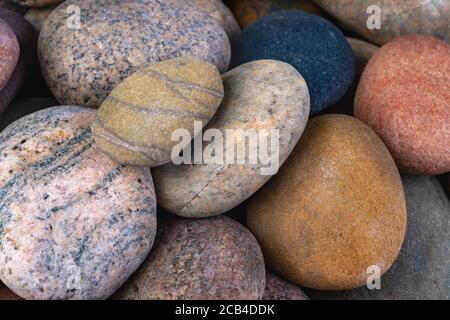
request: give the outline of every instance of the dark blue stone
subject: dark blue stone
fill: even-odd
[[[258,20],[245,28],[233,46],[232,67],[255,60],[266,59],[280,60],[289,63],[297,69],[308,83],[311,99],[311,115],[314,115],[337,102],[346,92],[354,79],[354,61],[351,48],[341,31],[331,23],[318,16],[298,11],[283,11],[273,13]]]

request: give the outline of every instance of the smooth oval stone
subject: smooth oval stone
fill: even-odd
[[[27,67],[26,66],[26,62],[24,56],[21,54],[15,69],[10,79],[2,91],[0,91],[0,117],[3,118],[2,113],[6,110],[18,93],[22,87],[25,81]]]
[[[239,38],[233,47],[232,66],[236,66],[250,61],[262,59],[273,59],[290,63],[305,78],[311,97],[311,115],[314,115],[332,105],[345,95],[353,80],[354,74],[354,63],[351,48],[340,30],[328,21],[318,16],[299,11],[283,11],[273,13],[260,19],[243,30]]]
[[[397,164],[404,172],[415,174],[435,175],[450,172],[450,46],[442,41],[428,36],[412,35],[398,38],[381,48],[368,64],[361,78],[355,98],[355,116],[370,126],[382,139],[390,150]]]
[[[238,23],[228,7],[220,0],[191,0],[202,10],[206,11],[225,31],[232,42],[239,36],[241,30]]]
[[[318,15],[323,15],[324,13],[322,9],[310,0],[230,0],[230,6],[232,11],[242,28],[244,28],[251,23],[262,17],[274,12],[286,10],[299,10],[304,11]]]
[[[64,104],[74,104],[98,108],[114,87],[129,75],[153,62],[157,62],[181,56],[192,55],[212,63],[222,72],[227,70],[230,58],[230,44],[225,31],[205,12],[181,0],[160,1],[156,0],[136,0],[132,1],[106,0],[87,0],[83,2],[68,0],[56,8],[48,18],[40,34],[39,45],[39,54],[42,70],[49,87],[57,99]],[[81,29],[68,29],[67,10],[69,5],[76,5],[80,7]]]
[[[305,82],[300,74],[291,66],[283,62],[270,60],[262,60],[245,64],[230,71],[223,75],[225,97],[220,108],[206,128],[219,130],[223,136],[223,146],[227,145],[227,130],[252,129],[259,134],[259,129],[267,130],[268,137],[274,137],[271,130],[275,129],[279,130],[279,166],[283,163],[295,146],[305,127],[309,112],[309,93]],[[245,164],[213,163],[189,165],[189,164],[176,165],[172,163],[153,169],[159,204],[170,212],[186,217],[206,217],[220,214],[232,209],[248,198],[270,179],[272,175],[266,174],[261,170],[270,167],[259,159],[255,164],[251,164],[247,155]],[[231,144],[238,150],[240,141],[244,142],[247,150],[249,145],[244,132],[235,131]],[[203,151],[214,146],[213,141],[204,144]],[[226,149],[222,152],[226,156]],[[219,148],[225,149],[219,144]]]
[[[301,286],[325,290],[346,290],[364,285],[371,274],[367,273],[370,266],[379,266],[381,274],[386,272],[393,263],[399,252],[404,238],[406,226],[406,207],[401,180],[395,164],[386,147],[372,130],[357,119],[343,115],[325,115],[310,120],[304,133],[291,156],[281,168],[279,173],[248,202],[247,225],[260,244],[269,267],[285,278]]]
[[[150,255],[133,277],[116,293],[115,298],[125,300],[250,300],[260,299],[264,293],[265,277],[264,260],[259,246],[252,234],[237,222],[224,216],[207,219],[176,219],[168,223],[155,242],[155,246]]]
[[[224,90],[220,74],[214,65],[191,57],[183,57],[152,64],[127,78],[113,90],[98,110],[96,120],[93,125],[94,138],[102,150],[119,163],[144,166],[158,166],[171,162],[171,149],[179,143],[172,140],[172,134],[176,129],[184,128],[194,137],[194,121],[201,121],[205,126],[217,110],[224,96]],[[190,143],[190,139],[183,147]]]
[[[433,177],[424,177],[402,176],[406,199],[408,215],[408,223],[406,237],[400,255],[389,271],[381,279],[381,290],[370,290],[364,287],[359,289],[341,292],[333,292],[313,291],[309,292],[314,299],[342,299],[359,300],[363,299],[400,300],[429,300],[450,299],[450,203],[438,181]]]
[[[40,32],[45,21],[51,13],[57,6],[58,5],[54,5],[50,6],[41,8],[32,8],[28,10],[24,17],[38,32]]]
[[[7,287],[2,283],[0,281],[0,301],[5,300],[21,300],[21,298],[15,294]]]
[[[406,1],[398,0],[337,0],[333,1],[325,0],[312,0],[317,4],[353,31],[358,33],[375,44],[382,45],[399,36],[410,34],[423,34],[430,35],[450,42],[450,36],[449,27],[450,23],[450,0],[431,0],[427,1],[419,0],[410,0]],[[374,5],[378,6],[381,10],[380,17],[381,17],[379,29],[367,27],[368,20],[375,12],[367,13],[369,7]]]
[[[266,284],[263,300],[309,300],[306,294],[297,286],[282,279],[276,275],[269,271],[266,271]]]
[[[14,2],[22,6],[31,7],[44,7],[62,2],[62,0],[11,0]]]
[[[9,81],[16,67],[19,58],[20,50],[19,44],[16,35],[7,22],[0,18],[0,90],[1,92]]]
[[[156,233],[156,202],[150,169],[123,166],[111,160],[96,148],[91,136],[90,125],[95,115],[94,111],[86,108],[65,106],[46,109],[27,116],[13,123],[0,133],[0,235],[0,279],[17,294],[26,299],[106,299],[119,288],[144,260],[150,249]]]

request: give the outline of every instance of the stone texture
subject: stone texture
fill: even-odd
[[[250,61],[262,59],[272,59],[287,62],[297,69],[307,82],[311,98],[311,115],[315,115],[319,112],[331,106],[344,96],[353,81],[354,73],[354,63],[351,48],[340,30],[328,21],[318,16],[299,11],[283,11],[273,13],[260,19],[243,30],[239,38],[233,47],[232,63],[233,67]]]
[[[194,137],[194,121],[201,121],[205,126],[217,110],[224,96],[224,90],[220,74],[214,65],[192,57],[182,57],[152,64],[127,78],[115,88],[102,104],[97,113],[96,120],[93,125],[94,138],[102,150],[118,162],[125,164],[148,166],[158,166],[170,162],[172,149],[178,142],[172,140],[172,133],[176,130],[182,128],[188,130],[191,136]],[[183,147],[190,143],[189,139]]]
[[[309,300],[306,294],[297,286],[282,279],[276,275],[269,271],[267,271],[266,276],[266,285],[263,300]]]
[[[194,2],[200,9],[206,11],[226,32],[230,40],[233,41],[239,36],[240,32],[240,28],[238,23],[228,7],[220,0],[189,0]]]
[[[398,38],[381,48],[368,64],[363,74],[359,84],[355,100],[355,116],[372,127],[385,143],[390,150],[398,166],[407,173],[436,175],[450,171],[450,46],[444,42],[428,36],[412,35]]]
[[[373,131],[357,119],[342,115],[326,115],[310,120],[302,137],[291,155],[275,177],[251,199],[248,205],[247,224],[260,244],[269,267],[285,278],[301,286],[325,290],[343,290],[355,288],[366,284],[369,266],[378,265],[383,273],[389,269],[399,252],[404,238],[406,226],[406,207],[401,180],[394,162],[387,149]]]
[[[185,217],[206,217],[220,214],[232,209],[245,200],[269,180],[271,176],[264,173],[261,168],[269,168],[260,159],[253,164],[250,163],[248,155],[249,143],[243,132],[235,131],[232,142],[227,142],[226,129],[252,129],[259,134],[261,129],[265,129],[270,137],[274,137],[270,130],[279,129],[279,165],[283,163],[295,146],[305,127],[309,112],[309,96],[306,84],[300,74],[291,66],[283,62],[270,60],[261,60],[242,65],[226,73],[223,77],[225,92],[225,97],[220,108],[206,128],[219,130],[223,137],[223,143],[205,142],[203,150],[218,148],[223,150],[227,143],[233,145],[240,153],[247,152],[245,164],[229,164],[225,156],[227,151],[223,151],[224,161],[190,165],[188,164],[176,165],[172,163],[153,169],[159,204],[169,211]],[[268,151],[272,151],[270,143]],[[239,146],[245,144],[245,149]]]
[[[38,32],[40,32],[45,21],[51,13],[58,6],[56,5],[46,7],[42,8],[32,8],[28,10],[24,17]]]
[[[231,0],[230,5],[232,11],[242,28],[244,28],[251,23],[262,17],[274,12],[286,10],[299,10],[304,11],[318,15],[323,15],[324,11],[310,0]]]
[[[16,35],[7,22],[0,18],[0,91],[2,91],[7,84],[11,77],[16,67],[19,58],[20,50],[19,44]]]
[[[151,174],[148,168],[127,167],[114,162],[97,150],[91,136],[90,125],[95,115],[95,111],[79,107],[55,107],[31,114],[10,125],[0,133],[0,259],[0,279],[17,294],[26,299],[106,299],[119,288],[144,260],[150,250],[156,231],[156,202]]]
[[[15,294],[7,287],[2,283],[0,281],[0,301],[9,300],[20,300],[21,298]]]
[[[450,0],[431,0],[427,1],[419,0],[337,0],[333,1],[327,0],[312,0],[349,28],[363,36],[375,44],[382,45],[399,36],[410,34],[425,34],[440,38],[449,42],[450,40]],[[372,5],[377,5],[381,10],[381,28],[372,30],[367,27],[367,20],[371,14],[367,14],[367,8]]]
[[[17,65],[10,79],[2,91],[0,91],[0,117],[3,117],[2,114],[8,107],[16,96],[23,85],[25,81],[26,73],[26,68],[27,70],[25,59],[22,54],[20,56]]]
[[[62,0],[11,0],[14,2],[20,5],[30,7],[44,7],[62,2]]]
[[[124,287],[115,295],[115,299],[132,300],[233,300],[260,299],[264,293],[265,277],[264,260],[260,248],[251,233],[241,225],[230,218],[222,216],[206,219],[176,219],[167,223],[157,238],[154,249],[141,267]]]
[[[402,176],[405,193],[408,215],[408,223],[406,237],[399,256],[393,266],[381,279],[381,290],[369,290],[365,287],[353,290],[341,292],[333,292],[311,291],[310,295],[315,299],[343,299],[358,300],[362,299],[401,300],[434,300],[441,299],[446,300],[450,299],[450,203],[438,181],[433,177],[424,177]]]
[[[230,45],[226,33],[208,14],[182,0],[86,0],[81,3],[74,0],[68,0],[59,6],[49,17],[40,34],[39,47],[39,56],[44,76],[55,97],[63,104],[74,104],[92,107],[98,107],[113,89],[117,85],[126,77],[150,63],[186,55],[193,55],[215,64],[221,72],[226,71],[230,60]],[[67,28],[67,7],[74,4],[80,6],[82,26],[80,30]]]

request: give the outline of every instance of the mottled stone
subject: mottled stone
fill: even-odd
[[[0,279],[17,294],[26,299],[105,299],[118,289],[145,259],[151,247],[156,231],[156,202],[150,169],[123,166],[111,160],[96,148],[91,136],[90,125],[95,115],[93,110],[77,107],[55,107],[31,114],[13,123],[0,133],[0,255]]]
[[[370,126],[382,139],[390,150],[398,166],[407,173],[435,175],[450,172],[450,46],[442,41],[429,36],[412,35],[398,38],[381,48],[368,64],[361,78],[355,98],[355,116]]]
[[[42,8],[32,8],[28,10],[24,17],[39,33],[42,28],[43,24],[53,10],[58,6],[56,5],[46,7]]]
[[[226,71],[230,60],[230,44],[225,31],[205,12],[181,0],[88,0],[82,1],[68,0],[59,6],[48,18],[40,34],[39,45],[39,56],[44,76],[55,97],[62,103],[98,107],[113,89],[118,84],[129,75],[151,63],[181,56],[192,55],[213,63],[222,72]],[[69,29],[67,23],[67,7],[75,4],[81,8],[81,29]]]
[[[364,285],[371,274],[367,272],[369,266],[378,265],[382,274],[388,270],[400,251],[406,228],[406,206],[401,180],[395,164],[386,147],[370,128],[356,119],[345,115],[326,115],[310,120],[302,137],[290,157],[277,175],[248,202],[247,225],[260,244],[269,267],[285,278],[301,286],[325,290],[346,290]]]
[[[239,36],[240,32],[240,28],[238,23],[228,7],[220,0],[189,0],[194,2],[200,9],[205,11],[224,29],[228,36],[231,41],[233,41]]]
[[[205,126],[217,110],[224,96],[224,90],[220,74],[214,65],[192,57],[182,57],[152,64],[127,78],[115,88],[102,104],[97,113],[96,120],[93,125],[94,138],[101,149],[111,157],[120,163],[153,167],[165,164],[171,161],[172,148],[180,142],[171,140],[174,131],[181,128],[187,130],[193,138],[195,121],[202,122]],[[184,143],[183,148],[191,142],[189,140]]]
[[[297,285],[287,282],[271,272],[267,270],[266,277],[266,284],[263,300],[310,300],[307,296]]]
[[[305,78],[311,97],[311,115],[315,115],[319,112],[331,106],[344,96],[353,81],[354,73],[354,62],[351,48],[341,31],[331,23],[321,17],[300,11],[283,11],[273,13],[260,19],[243,30],[239,38],[234,45],[231,65],[234,67],[250,61],[262,59],[271,59],[283,61],[292,65]]]
[[[61,0],[11,0],[14,2],[20,5],[30,7],[45,7],[51,5],[57,4],[63,1]]]
[[[35,98],[26,98],[15,100],[8,108],[0,117],[0,132],[10,124],[26,115],[49,107],[58,106],[59,104],[55,99],[49,98]]]
[[[155,242],[155,246],[148,258],[125,286],[120,289],[115,298],[131,300],[224,300],[260,299],[264,293],[265,279],[265,273],[264,260],[258,244],[252,234],[237,222],[225,216],[206,219],[176,219],[168,223]]]
[[[313,291],[309,292],[314,299],[343,299],[358,300],[362,299],[401,300],[434,300],[441,299],[450,300],[450,203],[438,181],[433,177],[424,177],[402,176],[405,193],[408,215],[408,221],[406,237],[399,256],[391,268],[381,279],[381,290],[370,290],[364,287],[359,289],[341,292],[333,292]]]
[[[176,165],[172,163],[153,169],[159,204],[171,212],[184,217],[205,217],[221,214],[237,206],[264,185],[278,169],[278,164],[273,162],[274,172],[266,172],[270,165],[258,159],[252,164],[249,160],[249,152],[250,144],[244,132],[234,131],[231,142],[227,140],[227,130],[252,129],[258,134],[264,129],[271,140],[276,138],[272,133],[272,128],[279,131],[279,158],[279,166],[283,163],[293,149],[304,129],[309,113],[309,95],[307,86],[301,75],[291,66],[283,62],[271,60],[262,60],[245,64],[230,71],[223,75],[225,97],[220,108],[206,128],[219,130],[223,137],[223,141],[205,141],[203,150],[218,149],[223,151],[222,163],[213,161],[203,164],[188,164]],[[227,161],[225,147],[227,143],[243,154],[246,160],[244,164],[237,164],[237,161]],[[270,153],[274,151],[269,143],[267,148]]]
[[[20,50],[19,44],[16,35],[7,22],[0,18],[0,91],[2,91],[10,79],[16,67],[19,58]]]
[[[2,117],[1,113],[2,114],[10,104],[16,96],[23,85],[25,81],[26,73],[26,68],[27,70],[25,59],[23,55],[21,54],[15,69],[10,79],[2,91],[0,91],[0,117]]]
[[[410,34],[425,34],[434,36],[450,42],[450,0],[409,0],[407,1],[401,0],[312,0],[349,28],[376,44],[382,45],[399,36]],[[367,25],[369,17],[374,15],[374,11],[367,13],[369,6],[377,5],[381,10],[381,24],[379,29],[375,28],[368,29]]]
[[[22,299],[18,296],[2,283],[0,281],[0,301],[9,300],[19,300]]]
[[[262,17],[274,12],[286,10],[299,10],[304,11],[318,15],[323,15],[324,11],[310,0],[231,0],[230,6],[232,11],[242,28]]]

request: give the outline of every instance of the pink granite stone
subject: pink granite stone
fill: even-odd
[[[12,75],[18,62],[20,51],[19,43],[15,34],[7,22],[0,18],[0,91],[2,91],[8,82]]]
[[[266,285],[263,300],[309,300],[308,296],[302,291],[300,287],[284,280],[273,273],[267,270],[266,275]]]

